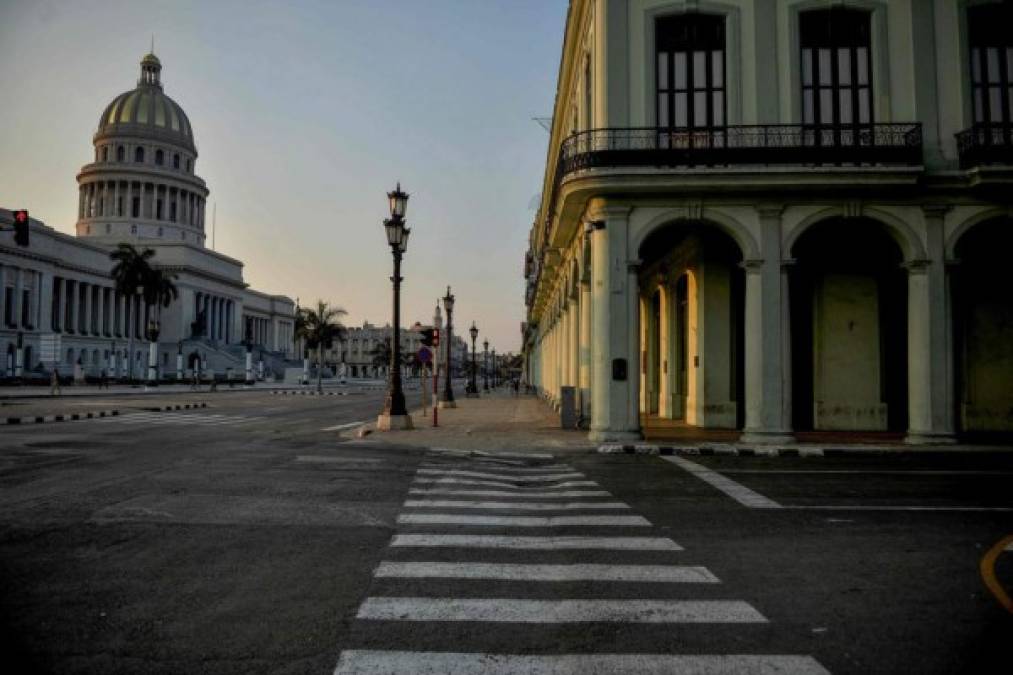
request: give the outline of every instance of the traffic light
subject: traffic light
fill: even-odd
[[[439,329],[433,328],[427,328],[420,331],[422,336],[421,340],[421,344],[428,347],[434,347],[439,345]]]
[[[17,245],[24,247],[29,246],[29,215],[28,210],[23,209],[13,211],[14,223],[14,240]]]

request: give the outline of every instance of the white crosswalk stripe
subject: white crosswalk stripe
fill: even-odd
[[[613,510],[630,509],[629,505],[622,502],[565,502],[561,503],[547,502],[471,501],[461,500],[441,500],[437,499],[421,500],[408,499],[403,506],[410,508],[442,508],[495,510],[533,510],[537,511],[570,510]]]
[[[259,416],[231,416],[219,414],[195,413],[151,412],[153,413],[134,413],[113,417],[102,418],[95,420],[96,423],[120,425],[189,425],[212,426],[240,426],[263,418]]]
[[[708,634],[741,626],[769,626],[770,621],[746,600],[700,597],[708,588],[721,587],[721,580],[704,566],[680,564],[667,560],[684,552],[683,546],[665,536],[640,536],[652,523],[577,470],[562,464],[535,466],[477,465],[474,452],[443,452],[448,464],[427,463],[417,471],[388,549],[390,555],[377,566],[373,577],[385,586],[383,592],[365,598],[356,614],[356,627],[390,649],[356,649],[354,640],[339,656],[334,675],[400,674],[483,675],[605,675],[616,673],[727,675],[742,673],[777,673],[789,675],[829,675],[819,662],[807,655],[752,653],[631,653],[628,645],[616,645],[617,653],[526,653],[523,641],[504,653],[491,653],[481,647],[489,632],[465,633],[475,649],[454,639],[448,626],[478,624],[518,626],[512,631],[531,631],[533,643],[569,625],[601,624],[673,627],[692,624],[709,625]],[[430,642],[443,640],[447,649],[415,650],[400,642],[428,629]],[[561,584],[588,583],[596,597],[571,597]],[[659,597],[644,596],[645,584],[665,594]],[[622,510],[622,514],[572,513],[582,511]],[[689,597],[673,597],[689,591],[690,586],[700,589]],[[475,529],[492,529],[494,534],[478,534]],[[767,651],[763,642],[754,646],[757,651]],[[538,588],[540,597],[525,597]],[[392,630],[402,624],[407,632]]]
[[[640,654],[585,654],[537,655],[436,652],[346,650],[341,656],[334,675],[411,675],[428,674],[437,675],[574,675],[610,675],[635,673],[639,675],[740,675],[744,674],[779,675],[830,675],[813,657],[784,655],[692,655]]]

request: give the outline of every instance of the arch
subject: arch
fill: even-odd
[[[947,261],[956,259],[956,250],[962,238],[969,230],[982,223],[997,219],[1006,218],[1013,220],[1013,208],[1005,207],[998,207],[982,211],[962,221],[947,238],[945,245],[945,253]]]
[[[703,209],[699,218],[688,216],[688,208],[673,208],[665,211],[649,221],[640,231],[631,243],[630,250],[634,256],[639,251],[644,242],[655,232],[666,226],[679,223],[700,223],[711,224],[732,238],[738,246],[745,261],[760,258],[759,249],[755,239],[746,226],[735,219],[716,209]]]
[[[116,159],[119,163],[125,161],[125,149],[123,145],[118,145],[116,152]]]
[[[863,220],[874,221],[882,225],[899,246],[905,262],[926,260],[927,256],[922,242],[913,228],[901,219],[887,212],[874,208],[862,208],[862,217],[854,220],[859,223]],[[791,258],[791,252],[800,237],[813,226],[828,219],[847,217],[844,207],[829,207],[812,214],[801,221],[782,240],[782,256]]]
[[[155,164],[161,167],[164,163],[164,151],[161,149],[157,149],[155,153]]]
[[[134,161],[138,163],[143,163],[145,160],[145,153],[143,147],[136,147],[134,155]]]
[[[173,167],[176,171],[180,169],[180,155],[176,152],[173,157]]]

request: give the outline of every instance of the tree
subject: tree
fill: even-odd
[[[155,253],[151,248],[140,251],[131,244],[121,243],[110,254],[110,259],[115,263],[111,272],[117,292],[130,301],[134,298],[140,297],[144,291],[145,282],[151,278],[152,270],[149,260],[154,257]],[[133,376],[133,345],[134,331],[128,327],[129,338],[128,349],[128,378]],[[136,316],[131,315],[131,319],[137,326],[137,320]]]
[[[338,318],[348,314],[343,308],[332,306],[322,300],[318,300],[316,308],[299,308],[295,322],[296,336],[304,340],[307,349],[316,349],[318,360],[318,392],[322,392],[323,349],[330,349],[335,340],[343,341],[345,334],[345,328]]]

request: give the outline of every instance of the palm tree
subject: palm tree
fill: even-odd
[[[141,295],[145,285],[145,281],[149,279],[152,271],[149,261],[156,254],[151,248],[140,251],[131,244],[121,243],[110,254],[110,258],[115,264],[111,272],[115,285],[116,290],[132,304],[132,299]],[[133,377],[133,347],[134,331],[128,326],[129,339],[128,346],[128,379]],[[136,316],[131,316],[131,320],[137,325]]]
[[[322,392],[322,378],[323,350],[331,348],[335,340],[343,340],[345,333],[344,327],[338,318],[348,314],[343,308],[332,306],[318,299],[316,309],[300,308],[295,321],[296,335],[304,340],[307,349],[317,348],[318,370],[317,386],[318,392]]]
[[[148,334],[149,340],[151,339],[149,357],[149,380],[154,381],[157,358],[157,342],[160,331],[160,316],[162,307],[167,307],[180,295],[174,282],[175,274],[166,274],[163,270],[150,268],[143,284],[143,297],[146,305],[155,308],[155,322]]]

